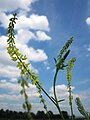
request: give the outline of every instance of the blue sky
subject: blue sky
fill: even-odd
[[[42,83],[42,85],[47,91],[50,95],[53,95],[52,90],[53,79],[55,71],[54,59],[52,58],[57,57],[60,50],[65,43],[69,38],[73,36],[74,40],[70,48],[71,49],[71,53],[67,59],[67,60],[71,57],[76,57],[76,62],[73,71],[73,81],[72,81],[74,100],[76,96],[80,96],[81,99],[86,109],[86,110],[90,112],[90,0],[67,0],[69,1],[63,0],[25,0],[27,1],[21,0],[7,0],[7,4],[5,0],[1,0],[0,3],[0,108],[7,109],[18,110],[22,110],[21,104],[23,103],[22,97],[19,93],[20,89],[21,89],[17,82],[17,79],[20,75],[15,63],[12,62],[6,50],[6,43],[7,37],[5,33],[9,22],[9,18],[12,18],[12,13],[16,12],[18,17],[17,23],[15,27],[16,32],[15,37],[16,35],[16,44],[22,53],[27,55],[28,60],[31,64],[30,69],[36,71],[39,76],[39,79]],[[59,73],[56,87],[57,93],[59,99],[64,98],[67,100],[61,104],[62,110],[66,110],[69,112],[68,102],[67,95],[68,97],[67,90],[67,82],[65,76],[65,72],[61,72]],[[31,110],[36,113],[39,107],[43,111],[43,106],[39,102],[37,90],[34,86],[30,84],[30,89],[29,87],[28,93],[30,100],[33,106]],[[53,112],[57,113],[57,111],[50,101],[44,96],[47,102],[48,110],[53,110]],[[74,110],[75,114],[79,114],[76,108],[75,101],[74,103]]]

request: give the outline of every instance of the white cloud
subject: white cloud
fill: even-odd
[[[17,31],[16,40],[17,43],[26,44],[31,40],[43,41],[50,40],[51,40],[51,36],[50,38],[45,32],[41,31],[37,31],[36,34],[36,35],[32,32],[29,30],[25,29],[21,29]],[[4,39],[4,38],[3,37],[3,39]],[[4,43],[3,42],[3,44],[4,44]]]
[[[12,0],[14,1],[10,0],[5,1],[7,0],[0,0],[0,11],[13,11],[19,9],[26,10],[24,11],[29,11],[32,3],[38,0]]]
[[[1,59],[1,61],[0,61],[0,75],[2,77],[3,76],[3,77],[13,78],[13,77],[16,78],[19,77],[20,74],[20,70],[18,70],[18,68],[16,67],[16,64],[14,64],[14,62],[12,61],[11,60],[9,61],[8,58],[3,56],[3,58]],[[35,71],[37,73],[40,72],[36,69],[30,63],[29,68],[30,70]],[[9,62],[11,61],[12,63]],[[6,58],[5,60],[4,58]],[[4,59],[4,61],[2,59]],[[2,52],[1,52],[2,53]],[[1,56],[2,56],[2,55]],[[9,63],[10,63],[10,64]]]
[[[88,89],[83,91],[82,91],[78,93],[74,93],[72,94],[73,96],[73,106],[74,114],[77,116],[82,116],[79,112],[77,108],[77,106],[75,102],[76,97],[79,97],[80,98],[82,103],[85,108],[85,110],[89,112],[90,110],[90,89]],[[58,100],[63,99],[65,99],[65,101],[61,102],[60,105],[62,110],[65,110],[69,112],[70,115],[70,110],[69,103],[68,98],[69,100],[68,95],[67,86],[63,84],[61,85],[56,85],[56,91]],[[53,96],[53,87],[51,87],[50,90],[50,96]],[[48,106],[52,108],[52,106],[54,110],[55,107],[52,105],[50,105]],[[55,108],[54,112],[57,113],[57,111]],[[76,89],[74,88],[76,87],[72,87],[72,90]]]
[[[31,14],[28,18],[26,15],[22,15],[18,14],[18,18],[17,23],[15,26],[16,31],[17,30],[22,29],[29,29],[38,30],[42,30],[49,31],[50,30],[49,26],[49,22],[47,17],[43,15],[40,15],[42,16],[35,14]],[[2,27],[7,28],[8,27],[9,19],[13,16],[11,14],[7,15],[6,13],[2,12],[0,12],[0,22]]]
[[[0,80],[0,88],[3,88],[3,89],[9,90],[10,92],[15,92],[16,93],[16,92],[19,93],[19,92],[21,89],[20,85],[18,83],[11,83],[11,82],[9,82],[6,80],[6,81],[4,80],[4,81],[3,80]],[[12,81],[12,79],[9,80]],[[4,82],[5,81],[5,82]]]
[[[2,50],[6,49],[7,43],[6,44],[7,37],[5,36],[0,36],[0,50]]]
[[[63,84],[61,85],[57,85],[56,88],[56,92],[59,100],[61,98],[66,99],[68,97],[67,86]],[[51,96],[53,96],[53,86],[52,88],[51,86],[50,91]]]
[[[44,50],[39,49],[35,50],[34,48],[30,47],[28,47],[26,43],[28,43],[28,41],[32,38],[34,38],[34,34],[27,30],[26,31],[24,30],[19,30],[17,35],[16,36],[16,42],[17,42],[16,44],[18,48],[20,48],[21,53],[26,54],[28,59],[27,63],[30,59],[30,61],[38,62],[46,60],[48,58],[45,52],[44,51]],[[1,36],[0,39],[0,59],[1,57],[0,64],[0,69],[1,67],[0,72],[0,76],[9,77],[18,77],[20,72],[19,71],[16,67],[16,63],[12,61],[10,57],[7,52],[6,47],[7,49],[7,42],[6,44],[7,37],[5,36]],[[38,70],[36,69],[30,64],[30,69],[38,73]],[[29,36],[30,35],[32,36]]]
[[[89,16],[86,20],[86,22],[90,27],[90,18]]]
[[[50,38],[46,33],[41,31],[37,31],[36,34],[38,40],[41,41],[51,40],[51,36]]]
[[[50,40],[51,38],[44,32],[46,31],[50,31],[48,18],[44,15],[32,14],[30,16],[26,14],[31,10],[31,4],[36,1],[39,1],[37,0],[15,0],[7,0],[7,3],[5,0],[1,0],[0,3],[0,27],[2,27],[6,29],[8,27],[9,19],[10,19],[12,15],[9,13],[16,10],[18,10],[18,15],[17,25],[15,25],[16,35],[16,44],[17,46],[23,54],[26,54],[28,59],[27,62],[30,60],[30,61],[39,62],[47,60],[48,58],[44,50],[40,49],[35,49],[29,46],[29,44],[30,40],[34,40],[41,41]],[[5,80],[0,80],[0,89],[2,89],[7,90],[7,94],[3,92],[0,96],[0,101],[2,101],[4,100],[8,102],[6,104],[2,103],[1,104],[0,103],[1,109],[4,104],[6,106],[3,106],[7,108],[11,108],[16,104],[10,104],[11,100],[12,102],[18,101],[16,100],[22,101],[22,98],[19,93],[21,89],[21,88],[17,82],[17,78],[20,74],[19,70],[16,67],[16,63],[13,62],[10,57],[7,53],[6,48],[7,48],[7,44],[6,43],[7,37],[3,35],[4,36],[0,36],[0,73],[0,77],[7,77],[8,81],[4,79]],[[38,95],[36,87],[33,85],[29,84],[30,88],[27,91],[29,98],[30,99],[32,100],[38,98]],[[34,71],[38,72],[37,68],[36,70],[30,63],[30,69]],[[34,30],[34,32],[31,32],[31,30]],[[48,69],[49,69],[48,65],[47,68]],[[14,107],[15,109],[16,111],[16,108]],[[19,106],[21,106],[20,104]],[[2,104],[2,107],[1,105]]]
[[[2,27],[7,28],[8,27],[9,19],[10,19],[12,15],[11,14],[7,15],[3,12],[0,12],[0,22]],[[1,4],[0,3],[0,5],[1,5]]]
[[[31,39],[31,37],[33,38],[34,37],[33,33],[30,32],[26,30],[27,31],[21,30],[19,31],[18,32],[18,33],[16,37],[17,41],[16,39],[17,44],[16,44],[18,48],[20,48],[21,53],[26,54],[29,62],[29,60],[31,61],[38,62],[46,60],[48,58],[45,52],[44,51],[44,50],[39,49],[35,50],[34,48],[30,47],[28,47],[26,43],[28,43],[29,39]],[[5,36],[1,36],[0,39],[0,59],[1,57],[0,64],[0,76],[12,78],[10,77],[14,77],[14,78],[19,76],[20,72],[19,71],[16,67],[16,63],[13,62],[8,54],[6,49],[7,45],[6,41],[7,39],[7,37]],[[37,74],[38,72],[38,70],[36,69],[30,64],[30,69],[36,72]],[[28,38],[28,33],[30,36],[30,34],[33,35],[29,37]],[[21,35],[22,33],[22,37]]]
[[[15,101],[23,99],[22,98],[22,96],[20,95],[16,95],[4,94],[0,94],[0,100],[10,100]]]
[[[58,100],[65,99],[65,101],[61,102],[61,103],[62,109],[63,107],[66,108],[64,107],[69,108],[69,103],[68,98],[69,94],[67,88],[67,86],[63,84],[61,85],[56,85],[55,89],[56,87],[56,92]],[[54,96],[53,91],[53,87],[51,87],[50,90],[50,96]],[[73,93],[74,94],[72,94],[75,100],[76,96],[78,96],[78,95]],[[76,88],[72,87],[72,90]]]
[[[9,82],[13,83],[17,83],[18,79],[17,81],[17,78],[12,78],[8,80]],[[2,81],[3,81],[3,80],[2,79]]]
[[[12,103],[4,102],[0,102],[0,109],[8,110],[6,109],[10,110],[15,111],[24,111],[24,109],[22,107],[22,103]]]
[[[26,29],[21,29],[17,31],[16,40],[17,43],[26,44],[32,39],[35,39],[37,37],[34,35],[35,34],[30,31]]]
[[[29,16],[31,17],[27,17],[24,15],[18,16],[18,20],[16,25],[16,29],[27,29],[40,30],[44,30],[48,31],[50,28],[49,27],[49,23],[47,17],[42,15],[40,16],[36,14],[32,14],[32,15]]]
[[[22,102],[17,104],[18,103],[12,103],[4,102],[0,102],[0,109],[4,108],[3,109],[5,110],[10,109],[8,110],[17,111],[24,111],[24,109],[22,107]],[[36,114],[38,110],[44,110],[43,105],[42,105],[39,103],[38,103],[34,102],[36,103],[31,103],[32,105],[31,113],[32,112]]]
[[[61,102],[60,105],[63,111],[64,110],[69,111],[69,99],[68,101],[69,97],[68,99],[69,94],[67,88],[67,86],[63,84],[61,85],[56,85],[55,89],[56,87],[56,92],[58,100],[63,100],[63,99],[65,100]],[[53,96],[54,97],[53,91],[53,87],[51,87],[50,90],[50,96]],[[77,95],[78,97],[78,95],[73,93],[73,102],[75,99]],[[72,91],[74,88],[75,87],[72,87]],[[75,106],[75,101],[74,104],[73,106]]]
[[[42,61],[47,59],[47,55],[45,54],[44,50],[40,50],[40,49],[35,50],[35,49],[31,47],[29,48],[26,44],[32,39],[44,40],[45,42],[45,39],[48,40],[52,39],[44,33],[45,32],[39,31],[37,32],[37,36],[34,36],[36,35],[32,32],[28,30],[28,26],[30,30],[30,28],[36,29],[40,29],[47,30],[49,29],[49,25],[48,20],[46,16],[39,16],[34,14],[32,15],[28,18],[25,16],[19,16],[17,23],[16,29],[17,27],[17,30],[19,26],[19,30],[17,32],[16,37],[16,41],[20,49],[22,49],[23,52],[26,51],[26,53],[29,57],[28,58],[33,61]],[[1,25],[6,28],[8,23],[8,19],[9,19],[11,15],[8,16],[4,13],[0,13],[1,19]],[[6,47],[6,43],[4,42],[2,45],[1,43],[0,48],[4,49]],[[1,41],[0,42],[2,43],[2,40],[8,38],[5,36],[1,36],[0,39]],[[1,58],[6,58],[6,56],[8,56],[5,50],[4,52],[6,55],[3,54],[2,56],[4,56]],[[37,22],[36,20],[37,18]],[[29,54],[30,52],[30,56]],[[4,44],[4,47],[3,45]]]
[[[47,60],[43,62],[45,66],[48,66],[49,64]]]
[[[34,48],[30,47],[26,46],[28,45],[16,44],[18,48],[20,48],[21,53],[25,54],[27,56],[28,60],[35,62],[39,62],[42,61],[47,60],[48,57],[47,56],[45,52],[44,51],[44,50],[39,49],[35,50]]]
[[[43,62],[46,67],[47,70],[51,69],[50,68],[48,61],[47,60]]]
[[[8,93],[6,94],[2,94],[0,95],[0,99],[7,99],[16,100],[20,99],[21,101],[22,98],[20,94],[20,90],[23,89],[21,87],[18,83],[14,82],[12,84],[12,79],[8,81],[2,80],[0,80],[0,88],[2,89],[6,89]],[[38,97],[39,95],[37,91],[37,90],[36,86],[31,84],[30,82],[29,85],[29,89],[28,87],[27,92],[29,99],[33,99]]]
[[[87,48],[88,51],[90,51],[90,43],[89,46]]]
[[[90,88],[85,90],[84,90],[80,92],[79,91],[79,96],[82,103],[86,111],[90,112]]]
[[[20,73],[18,69],[19,68],[14,67],[16,66],[4,65],[0,64],[0,76],[3,77],[1,76],[6,77],[12,78],[15,77],[13,78],[17,77],[15,78],[19,77]]]
[[[51,29],[49,27],[49,23],[47,17],[43,15],[40,16],[36,14],[32,14],[30,17],[31,23],[31,28],[34,29],[47,30]]]
[[[4,110],[8,109],[8,106],[7,108],[8,104],[9,103],[1,102],[0,103],[0,109],[4,109]]]
[[[0,59],[1,57],[0,63],[0,67],[2,67],[2,64],[4,66],[8,65],[11,66],[9,65],[14,66],[16,65],[11,59],[9,55],[8,55],[6,50],[0,50]]]
[[[50,30],[49,26],[49,22],[46,16],[42,15],[41,16],[36,14],[31,14],[28,18],[26,15],[22,15],[18,14],[18,18],[17,23],[15,26],[15,29],[18,29],[16,30],[21,29],[29,29],[38,30],[42,30],[49,31]],[[3,12],[0,12],[0,19],[1,17],[0,22],[2,26],[2,27],[7,28],[9,22],[9,18],[10,19],[12,15],[10,14],[8,15]]]
[[[51,68],[48,66],[45,68],[48,70]]]

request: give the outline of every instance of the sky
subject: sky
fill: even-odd
[[[54,58],[58,55],[60,50],[69,38],[73,36],[74,40],[70,48],[71,52],[67,59],[68,61],[71,57],[75,57],[76,59],[72,74],[73,76],[72,84],[73,96],[73,102],[74,114],[79,116],[80,115],[77,109],[75,102],[75,97],[79,96],[86,110],[90,113],[90,0],[33,0],[6,0],[0,0],[0,109],[18,110],[17,111],[23,110],[22,105],[24,101],[23,97],[19,93],[21,89],[20,85],[17,83],[17,79],[20,75],[20,71],[16,68],[16,64],[12,61],[7,53],[7,37],[6,33],[9,21],[12,16],[12,14],[16,12],[18,18],[17,23],[15,27],[15,41],[17,46],[20,50],[21,53],[27,56],[28,62],[30,62],[30,69],[34,71],[39,75],[39,79],[42,83],[43,88],[47,91],[50,96],[53,96],[53,90],[52,88],[53,84],[53,80],[55,72],[55,65]],[[65,71],[60,71],[57,79],[56,88],[58,99],[65,99],[65,101],[60,104],[62,110],[67,110],[70,115],[68,100],[67,84],[66,75]],[[40,104],[36,87],[29,82],[30,87],[27,91],[29,98],[31,104],[32,102],[32,110],[35,114],[39,110],[44,110],[42,104]],[[53,113],[59,113],[55,107],[45,95],[43,94],[47,104],[48,110],[52,110]]]

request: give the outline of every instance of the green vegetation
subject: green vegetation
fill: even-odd
[[[74,120],[73,108],[72,103],[73,98],[72,93],[71,83],[72,79],[72,69],[74,65],[74,63],[76,59],[75,58],[71,58],[67,63],[68,66],[66,68],[66,73],[67,73],[66,77],[68,82],[68,86],[69,98],[69,103],[71,111],[72,119],[73,120]]]
[[[87,119],[85,120],[90,120],[90,113],[85,110],[81,102],[79,97],[76,98],[76,103],[78,107],[79,112]]]
[[[70,38],[63,47],[60,51],[58,56],[55,59],[54,57],[55,63],[55,67],[56,69],[53,82],[53,89],[54,97],[50,96],[49,95],[46,91],[42,86],[41,82],[39,81],[38,77],[35,72],[31,71],[29,68],[29,63],[26,62],[27,58],[25,54],[25,56],[18,51],[20,50],[16,47],[14,39],[15,39],[14,32],[14,25],[16,24],[16,20],[17,20],[16,14],[13,14],[13,16],[10,20],[10,22],[8,26],[7,35],[8,35],[7,46],[7,51],[13,61],[17,63],[17,66],[21,73],[21,79],[18,80],[18,83],[21,85],[22,89],[20,92],[20,94],[24,95],[25,99],[25,104],[24,102],[23,107],[26,111],[27,110],[28,115],[28,119],[32,120],[30,113],[31,109],[31,105],[28,100],[28,95],[26,93],[26,88],[28,88],[29,87],[28,82],[28,80],[30,80],[32,84],[36,85],[36,87],[38,90],[40,101],[42,103],[43,103],[44,108],[48,114],[47,110],[47,106],[44,99],[42,95],[42,92],[46,93],[45,94],[56,107],[58,110],[62,119],[62,120],[66,120],[65,119],[61,110],[60,106],[60,102],[64,101],[64,99],[59,100],[57,99],[56,88],[56,84],[57,76],[60,70],[66,70],[66,76],[68,83],[69,100],[70,109],[71,109],[72,120],[74,120],[74,116],[72,102],[73,99],[71,86],[72,76],[72,69],[74,65],[75,60],[76,60],[75,58],[71,58],[70,60],[66,62],[66,58],[67,58],[70,52],[69,46],[70,46],[73,41],[73,37]],[[87,117],[87,113],[82,106],[78,98],[76,98],[76,102],[78,106],[80,113],[84,113],[86,114],[82,114],[87,118],[85,119],[89,120],[89,117]],[[48,116],[49,117],[50,117],[49,113]]]

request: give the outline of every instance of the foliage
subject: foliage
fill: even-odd
[[[47,107],[45,103],[45,101],[42,96],[41,93],[42,89],[41,84],[38,79],[38,77],[35,72],[32,72],[29,68],[29,64],[31,63],[27,63],[25,62],[27,59],[26,54],[25,56],[20,53],[18,48],[15,46],[15,43],[14,38],[15,40],[14,31],[14,24],[16,24],[16,20],[17,20],[16,14],[13,14],[13,16],[10,20],[10,21],[7,32],[8,36],[8,40],[7,41],[8,45],[7,47],[7,51],[9,54],[11,58],[14,62],[17,62],[17,66],[20,70],[21,71],[21,75],[24,75],[25,77],[25,79],[22,79],[22,81],[19,80],[18,82],[19,82],[22,88],[23,89],[19,92],[22,94],[24,94],[25,99],[25,103],[23,104],[23,108],[26,109],[27,109],[28,113],[30,113],[31,107],[31,105],[28,101],[28,96],[27,96],[25,87],[27,88],[29,87],[28,83],[28,79],[30,79],[33,85],[34,84],[35,84],[38,90],[38,93],[41,95],[39,96],[41,100],[39,101],[42,102],[46,111],[47,111]]]
[[[84,108],[84,107],[81,102],[79,97],[77,97],[76,100],[75,99],[79,112],[87,119],[85,120],[90,120],[90,113],[87,112]]]
[[[21,75],[20,79],[18,81],[19,84],[21,85],[22,89],[20,92],[20,94],[24,96],[25,100],[24,105],[23,103],[23,107],[26,111],[27,110],[29,118],[31,120],[31,117],[30,112],[32,107],[30,103],[29,104],[28,96],[26,92],[26,90],[29,86],[29,81],[30,79],[31,83],[35,85],[38,91],[40,100],[40,103],[43,103],[44,108],[46,111],[49,118],[49,115],[47,111],[47,106],[44,99],[42,95],[42,90],[49,99],[56,107],[61,116],[62,120],[66,120],[65,119],[61,110],[60,106],[60,102],[64,101],[65,99],[58,100],[57,98],[56,89],[56,83],[58,72],[61,70],[66,70],[66,76],[68,83],[69,100],[69,104],[71,109],[72,119],[73,120],[74,120],[73,114],[72,99],[73,99],[71,86],[72,76],[72,71],[74,64],[75,60],[76,60],[75,58],[71,58],[67,63],[65,63],[66,59],[68,56],[70,52],[69,46],[70,46],[73,41],[73,37],[70,38],[63,47],[60,51],[58,56],[55,59],[54,57],[55,63],[55,73],[53,83],[53,89],[54,97],[50,96],[49,95],[46,91],[42,86],[41,81],[40,83],[39,78],[37,74],[29,69],[29,64],[31,63],[26,63],[27,59],[26,55],[21,54],[15,44],[14,26],[16,23],[17,18],[15,13],[11,19],[10,20],[10,24],[9,22],[7,33],[8,37],[7,42],[7,51],[13,61],[17,63],[17,67],[20,71]],[[86,114],[82,114],[86,117],[87,113],[84,109],[79,99],[76,99],[76,102],[78,106],[78,108],[81,113],[85,113]]]
[[[54,96],[53,100],[55,101],[56,105],[57,108],[62,117],[63,120],[64,120],[64,118],[59,105],[60,102],[64,101],[64,99],[62,100],[57,100],[56,90],[55,89],[57,77],[59,70],[64,70],[64,68],[68,65],[64,65],[66,64],[64,63],[66,59],[70,52],[70,50],[68,50],[68,49],[71,44],[73,40],[73,37],[71,37],[66,43],[64,47],[63,45],[63,47],[60,51],[59,55],[55,58],[54,59],[55,61],[55,65],[56,69],[54,78],[53,87]]]
[[[74,62],[77,60],[75,58],[71,58],[71,59],[67,61],[66,74],[66,78],[68,82],[68,86],[67,86],[69,94],[69,103],[71,111],[72,119],[73,120],[74,120],[73,110],[72,103],[73,98],[72,93],[71,83],[72,81],[72,71],[74,64]]]

